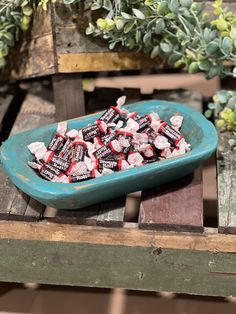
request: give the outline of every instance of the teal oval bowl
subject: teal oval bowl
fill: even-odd
[[[217,146],[217,133],[215,127],[200,113],[188,107],[181,104],[163,101],[154,100],[140,102],[124,106],[130,111],[136,111],[143,115],[147,113],[156,112],[165,120],[168,120],[173,114],[178,113],[184,116],[184,120],[182,131],[185,135],[186,139],[192,145],[192,150],[183,156],[157,162],[143,166],[111,174],[107,176],[77,183],[69,184],[53,183],[45,180],[39,177],[36,172],[27,165],[27,161],[34,159],[26,146],[29,144],[36,141],[42,141],[48,144],[52,136],[56,130],[57,124],[53,124],[21,133],[13,136],[3,143],[1,150],[1,160],[6,173],[17,187],[33,198],[48,206],[63,209],[75,209],[84,207],[118,197],[134,191],[147,189],[182,177],[194,171],[204,160],[208,159],[215,150]],[[96,114],[82,117],[68,121],[68,129],[78,128],[78,129],[93,123],[102,114],[101,112]]]

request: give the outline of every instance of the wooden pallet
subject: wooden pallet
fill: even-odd
[[[129,194],[126,198],[122,198],[76,211],[54,210],[45,207],[16,189],[1,171],[0,218],[0,281],[28,282],[99,287],[117,287],[129,289],[157,291],[168,291],[193,294],[227,296],[236,294],[236,253],[236,235],[219,234],[226,231],[220,224],[218,228],[209,228],[203,225],[202,169],[198,169],[194,174],[168,185],[145,191]],[[11,134],[52,122],[54,111],[53,104],[29,93],[15,123]],[[190,99],[196,99],[191,92],[174,93],[162,96],[181,101],[181,96],[185,98],[184,102],[191,104]],[[223,169],[220,178],[226,174]],[[160,90],[157,97],[161,98]],[[151,96],[156,97],[156,92]],[[232,233],[236,229],[230,229]]]

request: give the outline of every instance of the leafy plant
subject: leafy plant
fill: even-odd
[[[208,108],[209,108],[205,113],[205,114],[208,118],[213,114],[215,115],[216,119],[217,119],[216,124],[218,128],[221,132],[226,131],[230,131],[232,134],[232,138],[230,138],[229,143],[232,149],[236,151],[236,92],[232,91],[222,90],[216,93],[213,97],[213,102],[208,104]]]
[[[15,43],[19,38],[20,29],[23,30],[27,30],[29,27],[34,9],[35,1],[31,0],[1,0],[0,3],[0,69],[6,65],[6,58],[11,48],[14,47]]]
[[[96,25],[90,24],[86,31],[87,35],[100,36],[109,42],[109,48],[114,49],[117,45],[121,45],[131,50],[141,51],[145,53],[149,53],[152,59],[157,57],[163,59],[172,67],[182,67],[190,73],[204,72],[207,78],[210,79],[218,75],[224,76],[227,75],[236,76],[236,69],[232,73],[225,65],[225,61],[231,61],[236,63],[236,42],[234,38],[236,31],[234,27],[235,23],[235,14],[222,9],[222,0],[217,0],[214,5],[218,18],[211,23],[208,14],[204,12],[204,5],[190,0],[120,0],[113,1],[107,0],[94,0],[91,9],[95,10],[99,9],[104,12],[104,17],[97,20]],[[223,23],[225,24],[223,32]]]
[[[160,58],[171,66],[177,68],[182,67],[190,73],[204,72],[208,79],[218,75],[223,76],[230,75],[236,77],[236,66],[232,72],[225,66],[225,62],[236,63],[236,13],[222,8],[222,0],[216,0],[214,4],[216,19],[211,22],[207,13],[204,12],[204,4],[190,0],[85,0],[90,2],[90,10],[99,10],[100,17],[95,24],[90,22],[86,30],[86,35],[99,36],[108,41],[110,50],[122,46],[130,50],[140,51],[149,54],[152,59]],[[1,0],[0,9],[0,67],[5,66],[8,52],[18,38],[20,29],[27,30],[30,23],[36,0]],[[40,0],[39,4],[46,10],[48,2],[54,2],[58,0]],[[76,3],[82,0],[62,0],[66,4]]]

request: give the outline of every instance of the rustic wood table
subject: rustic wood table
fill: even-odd
[[[165,291],[214,296],[236,296],[236,183],[235,156],[226,147],[224,152],[217,152],[218,182],[218,226],[210,227],[204,224],[202,188],[202,169],[198,169],[194,174],[168,185],[128,195],[119,199],[76,211],[55,210],[53,215],[51,210],[16,189],[1,170],[0,213],[0,280],[11,282],[33,282],[51,284],[97,287],[116,287],[129,289],[155,291]],[[108,52],[106,48],[94,40],[87,41],[84,35],[76,31],[77,27],[82,27],[86,16],[76,25],[77,17],[71,14],[72,7],[66,10],[60,3],[50,7],[49,12],[37,12],[31,36],[21,47],[23,61],[13,74],[19,79],[49,75],[53,75],[54,94],[56,107],[56,118],[52,105],[42,99],[28,95],[17,118],[11,134],[52,122],[84,114],[85,110],[81,73],[90,71],[136,69],[153,66],[146,56],[123,52]],[[153,94],[152,98],[164,98],[188,104],[197,103],[201,108],[201,98],[189,92],[173,92],[164,93],[160,92]],[[130,218],[129,213],[130,203],[135,203],[136,214]],[[219,139],[223,144],[224,137]]]

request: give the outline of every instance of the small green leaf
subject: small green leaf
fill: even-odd
[[[181,60],[182,54],[178,52],[175,52],[171,54],[168,59],[168,63],[170,66],[174,66],[175,62],[176,63],[180,58]]]
[[[153,59],[156,58],[158,56],[159,52],[159,46],[155,46],[152,51],[150,56],[152,60]]]
[[[172,50],[172,45],[169,43],[163,42],[160,44],[161,50],[165,53],[170,53]]]
[[[112,10],[112,4],[110,0],[103,0],[103,4],[102,7],[109,11]]]
[[[91,23],[89,23],[89,25],[86,29],[86,35],[88,35],[92,34],[95,30],[95,28],[93,24]]]
[[[33,13],[33,8],[29,6],[24,6],[22,9],[23,14],[27,16],[31,16]]]
[[[143,38],[143,41],[145,45],[149,45],[151,42],[152,34],[150,31],[146,33]]]
[[[215,110],[216,108],[216,104],[214,103],[210,103],[209,102],[208,107],[210,110]]]
[[[233,49],[233,42],[231,38],[227,37],[225,37],[222,42],[222,44],[221,49],[224,54],[229,55],[232,53]]]
[[[139,10],[134,8],[132,10],[135,16],[139,19],[144,20],[145,19],[145,15],[143,14],[144,13]]]
[[[198,61],[198,65],[200,70],[205,71],[209,71],[212,65],[212,63],[210,61],[206,60],[201,60],[203,61]]]
[[[212,110],[206,110],[204,114],[206,118],[208,118],[209,119],[212,115],[213,111],[212,113]]]
[[[206,53],[210,56],[214,55],[218,50],[219,52],[219,46],[216,42],[212,41],[214,42],[210,42],[206,47]]]
[[[179,5],[178,0],[171,0],[168,7],[169,7],[170,11],[176,14],[178,13],[179,9]]]
[[[115,48],[116,42],[113,42],[109,44],[109,49],[112,50]]]
[[[135,25],[135,21],[130,22],[126,23],[126,25],[124,27],[124,32],[126,35],[129,31],[130,33],[130,31],[133,27]]]
[[[119,30],[123,29],[124,25],[125,25],[126,21],[121,19],[121,18],[117,19],[115,21],[116,28]]]
[[[212,78],[219,75],[220,73],[220,67],[218,66],[212,66],[210,69],[209,73],[207,74],[207,78],[209,79],[213,79]]]
[[[180,5],[187,8],[190,8],[192,4],[192,0],[180,0]]]
[[[157,9],[157,13],[161,15],[165,15],[169,12],[168,7],[168,2],[166,1],[162,1],[158,4]]]
[[[188,73],[193,74],[198,73],[200,69],[199,70],[198,62],[193,62],[189,65],[188,69]]]
[[[227,106],[232,109],[235,110],[236,110],[236,96],[232,97],[231,97],[228,102]]]
[[[230,32],[230,37],[234,40],[236,40],[236,26],[233,26]]]
[[[121,15],[126,19],[133,19],[133,18],[130,14],[123,12],[121,12]]]
[[[155,33],[157,34],[161,34],[165,27],[165,24],[164,19],[160,18],[158,20],[157,18],[155,29]]]

